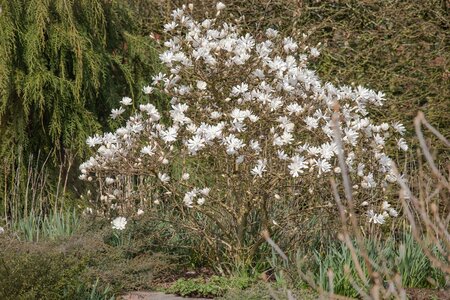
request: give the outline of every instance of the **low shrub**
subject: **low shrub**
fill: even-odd
[[[152,249],[151,240],[145,240],[134,237],[134,232],[126,230],[122,232],[112,232],[110,227],[105,228],[106,224],[102,227],[96,224],[96,229],[89,227],[85,228],[86,232],[82,235],[73,237],[64,244],[64,251],[68,251],[79,255],[86,256],[88,260],[88,267],[85,271],[86,276],[92,281],[98,278],[101,286],[106,285],[110,286],[114,292],[145,289],[151,289],[154,280],[168,276],[173,273],[176,267],[176,261],[170,255],[156,252]]]
[[[0,260],[1,264],[0,269],[0,299],[74,299],[78,292],[80,284],[87,284],[86,279],[83,275],[83,272],[87,266],[88,262],[85,258],[76,256],[58,251],[54,248],[46,245],[39,245],[20,242],[5,243],[4,238],[0,242]]]
[[[274,299],[270,296],[269,291],[268,284],[263,282],[259,281],[244,289],[240,288],[232,287],[228,288],[226,291],[219,299],[226,300],[233,300],[237,299],[246,300],[267,300]]]
[[[54,240],[41,240],[37,242],[19,241],[16,235],[8,231],[0,235],[0,299],[108,299],[116,293],[130,290],[151,289],[153,280],[167,276],[174,271],[174,263],[168,255],[159,254],[149,250],[148,246],[140,240],[136,241],[131,233],[125,232],[130,238],[119,244],[108,244],[108,237],[111,233],[111,229],[102,230],[99,223],[92,227],[86,226],[79,233],[68,238],[61,238]]]
[[[166,291],[182,296],[205,297],[213,297],[222,296],[229,290],[236,289],[241,291],[249,287],[256,280],[246,277],[225,277],[213,276],[207,279],[203,278],[183,279],[179,279]]]

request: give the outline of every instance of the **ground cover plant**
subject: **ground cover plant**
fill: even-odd
[[[229,278],[214,276],[206,280],[200,278],[190,279],[192,280],[180,279],[178,280],[167,290],[171,293],[177,294],[183,296],[212,297],[223,296],[226,291],[234,288],[238,290],[242,290],[249,287],[252,282],[252,278]]]
[[[131,227],[127,232],[122,234],[122,240],[118,242],[108,223],[97,222],[93,225],[89,219],[82,218],[84,225],[71,235],[62,236],[58,234],[41,236],[38,240],[29,241],[20,231],[13,228],[5,230],[0,237],[1,250],[0,255],[0,299],[95,299],[84,295],[97,295],[101,299],[109,299],[114,295],[118,295],[126,291],[144,289],[155,289],[153,282],[159,281],[180,270],[175,257],[157,251],[157,247],[149,237],[146,241],[141,235],[136,236]]]

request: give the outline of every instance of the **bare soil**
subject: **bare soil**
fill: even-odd
[[[118,299],[123,300],[209,300],[206,298],[188,298],[180,297],[175,295],[165,294],[161,292],[148,292],[142,291],[140,292],[132,292],[122,296]]]
[[[413,300],[431,300],[435,299],[444,300],[450,300],[450,290],[439,290],[420,288],[408,288],[407,291],[408,299]]]

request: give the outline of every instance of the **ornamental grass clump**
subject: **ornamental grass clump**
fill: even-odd
[[[201,236],[201,243],[209,249],[212,258],[217,261],[224,254],[237,264],[251,262],[264,240],[259,233],[264,230],[271,232],[277,230],[277,220],[283,219],[286,211],[278,208],[283,204],[317,201],[311,194],[328,187],[329,177],[341,172],[337,157],[338,149],[333,137],[332,113],[338,114],[337,122],[343,135],[342,145],[355,192],[360,200],[362,222],[384,223],[388,218],[397,216],[395,209],[389,214],[382,196],[397,179],[391,167],[392,161],[385,148],[390,144],[407,151],[408,146],[403,138],[404,128],[399,122],[375,124],[370,117],[370,108],[382,106],[385,100],[384,94],[361,86],[338,86],[322,81],[309,66],[310,61],[320,55],[318,47],[308,47],[306,35],[300,41],[282,35],[271,27],[256,37],[241,31],[238,22],[232,24],[221,21],[222,6],[218,6],[216,18],[197,21],[190,16],[191,6],[183,7],[172,12],[173,21],[163,26],[168,37],[164,44],[166,50],[159,55],[168,72],[155,75],[150,85],[143,88],[143,92],[149,96],[149,102],[135,107],[131,98],[123,97],[120,107],[112,111],[111,118],[126,118],[126,123],[115,131],[90,137],[86,142],[96,150],[95,154],[80,166],[81,179],[99,182],[101,203],[104,214],[109,217],[136,215],[138,209],[146,208],[171,207],[179,223],[192,233]],[[171,110],[161,112],[152,103],[153,97],[166,95],[170,100]]]

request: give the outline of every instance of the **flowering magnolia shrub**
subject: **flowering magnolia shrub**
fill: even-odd
[[[120,107],[112,111],[111,118],[121,118],[128,114],[127,122],[115,131],[91,137],[86,142],[97,151],[95,155],[81,165],[82,179],[100,181],[101,201],[106,208],[116,210],[118,215],[132,214],[145,205],[183,204],[178,209],[196,220],[189,227],[206,238],[211,247],[220,247],[237,255],[252,256],[262,240],[255,232],[265,229],[270,231],[276,222],[273,212],[281,201],[296,202],[307,201],[315,190],[327,188],[329,177],[341,172],[338,166],[337,147],[333,137],[332,113],[338,112],[343,148],[354,191],[367,196],[364,205],[365,217],[369,222],[384,223],[385,218],[397,216],[396,211],[389,215],[386,209],[380,209],[383,198],[379,197],[390,183],[397,182],[385,146],[395,143],[403,151],[408,147],[402,136],[406,128],[398,122],[375,124],[369,116],[369,108],[382,106],[385,100],[384,94],[363,87],[339,86],[322,82],[314,71],[308,68],[308,62],[319,55],[319,49],[306,45],[306,37],[301,41],[282,36],[275,30],[270,28],[257,37],[241,32],[238,25],[224,22],[219,18],[197,21],[192,18],[187,7],[172,11],[173,21],[164,26],[168,38],[164,43],[166,50],[159,56],[168,71],[154,76],[151,85],[144,87],[143,92],[148,95],[149,102],[138,106],[128,97],[123,98]],[[158,111],[151,101],[154,94],[165,95],[170,99],[171,109],[167,111]],[[204,228],[211,226],[221,235],[209,236]]]

